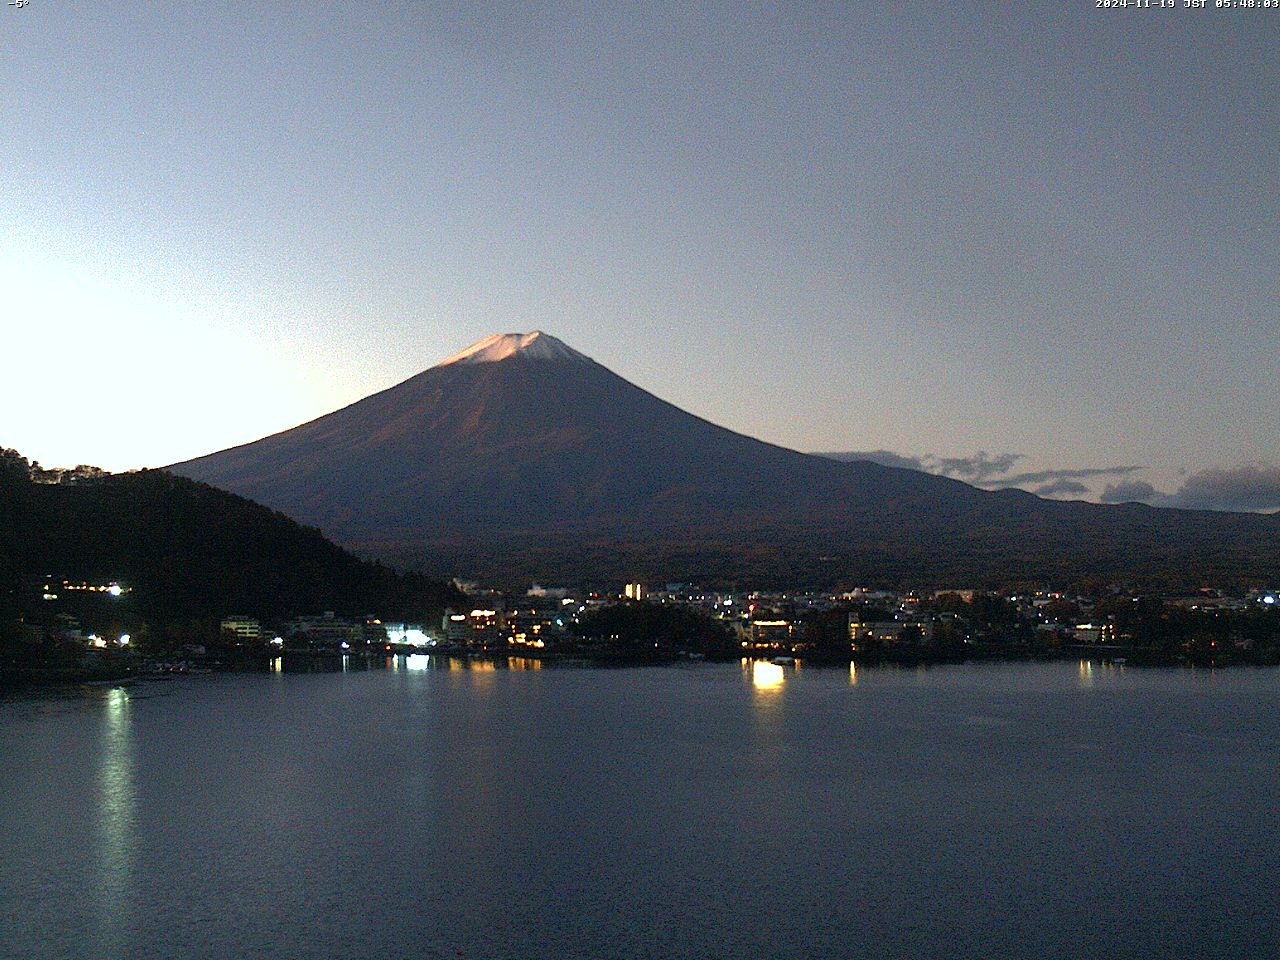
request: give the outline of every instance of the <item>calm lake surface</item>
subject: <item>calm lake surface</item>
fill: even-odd
[[[525,669],[414,657],[386,670],[323,674],[223,675],[0,699],[0,955],[7,957],[555,958],[948,957],[1280,957],[1280,670],[1150,670],[1071,663],[842,670],[725,664],[629,669]]]

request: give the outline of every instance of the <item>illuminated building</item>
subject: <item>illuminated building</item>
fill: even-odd
[[[753,620],[750,625],[750,643],[756,649],[778,650],[790,648],[794,628],[790,621],[784,620]]]
[[[243,615],[233,615],[222,619],[220,623],[220,629],[223,635],[233,635],[237,641],[256,642],[261,638],[261,626],[258,620]]]
[[[910,619],[883,621],[862,621],[857,613],[849,616],[848,633],[852,652],[856,653],[865,645],[870,643],[883,644],[894,644],[902,642],[928,643],[932,640],[934,626],[932,620],[920,619]]]
[[[1072,638],[1076,644],[1115,643],[1115,628],[1113,623],[1107,622],[1096,624],[1092,623],[1078,624],[1072,627]]]
[[[637,601],[645,599],[647,592],[643,584],[639,583],[627,583],[624,589],[624,595],[627,599]]]
[[[425,632],[422,625],[403,622],[395,622],[384,624],[380,621],[374,620],[367,625],[376,628],[380,627],[382,632],[376,636],[376,642],[395,644],[423,649],[434,645],[436,641]],[[371,639],[375,639],[370,630]]]
[[[365,643],[365,625],[336,617],[332,611],[326,611],[322,617],[300,617],[290,622],[286,629],[287,635],[295,639],[305,641],[309,646],[322,648],[339,647],[342,643],[361,644]]]
[[[515,645],[523,645],[541,649],[549,642],[559,639],[564,635],[567,615],[561,611],[561,603],[549,604],[545,603],[526,603],[508,611],[506,615],[506,626],[510,642]]]
[[[446,609],[442,622],[442,627],[446,642],[452,643],[463,643],[467,641],[470,630],[466,614],[459,613],[451,609]]]
[[[468,632],[467,639],[468,643],[486,648],[500,640],[504,624],[503,612],[495,609],[484,609],[478,608],[470,611],[467,617]]]

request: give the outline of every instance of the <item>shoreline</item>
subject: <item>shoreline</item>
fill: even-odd
[[[1020,651],[1003,648],[968,651],[951,655],[909,651],[847,657],[751,654],[737,656],[670,653],[636,655],[622,652],[585,652],[578,650],[524,652],[435,649],[416,651],[338,653],[334,651],[285,651],[270,657],[241,657],[226,661],[211,660],[184,671],[27,666],[0,666],[0,690],[80,686],[126,686],[142,680],[161,680],[181,676],[282,671],[292,673],[325,673],[355,670],[394,669],[393,661],[410,655],[499,664],[512,660],[536,661],[552,666],[579,667],[656,667],[702,663],[732,663],[747,660],[793,664],[810,667],[840,669],[855,666],[922,667],[967,664],[1043,663],[1083,661],[1144,668],[1179,668],[1280,667],[1280,654],[1270,650],[1251,655],[1249,651],[1235,651],[1231,657],[1172,655],[1138,649],[1105,649],[1081,647],[1058,651]]]

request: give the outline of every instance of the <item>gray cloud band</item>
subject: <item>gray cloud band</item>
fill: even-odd
[[[1108,485],[1100,496],[1101,501],[1111,503],[1137,501],[1153,505],[1183,508],[1241,511],[1264,511],[1280,509],[1280,465],[1253,463],[1231,468],[1210,468],[1190,475],[1176,492],[1170,494],[1156,490],[1151,484],[1140,481],[1132,481]]]
[[[908,456],[885,450],[820,453],[816,455],[843,461],[867,460],[888,466],[908,468],[957,478],[990,489],[1024,488],[1044,497],[1089,495],[1090,487],[1080,481],[1105,477],[1127,478],[1107,485],[1098,498],[1103,503],[1143,502],[1154,506],[1235,511],[1259,511],[1280,510],[1280,465],[1250,463],[1230,468],[1213,467],[1191,474],[1174,493],[1161,492],[1149,483],[1129,476],[1142,468],[1137,465],[1053,469],[1008,473],[1025,455],[1013,453],[990,454],[982,450],[970,457]]]

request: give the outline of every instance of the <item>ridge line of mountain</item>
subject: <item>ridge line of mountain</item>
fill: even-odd
[[[653,395],[569,347],[522,361],[518,343],[555,340],[542,333],[489,337],[461,353],[481,354],[498,344],[484,363],[446,362],[291,430],[171,466],[172,471],[232,490],[312,525],[361,552],[442,574],[460,573],[496,579],[702,579],[705,574],[734,581],[827,583],[909,578],[919,582],[991,582],[1015,576],[1112,575],[1154,571],[1261,576],[1279,562],[1275,518],[1039,499],[1026,491],[985,491],[948,477],[861,461],[844,463],[779,446],[720,427]]]

